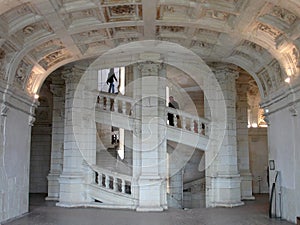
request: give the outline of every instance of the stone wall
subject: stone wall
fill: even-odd
[[[248,129],[249,139],[249,143],[250,165],[250,169],[252,173],[253,179],[252,183],[253,193],[257,194],[260,193],[269,193],[267,177],[268,157],[268,145],[267,132],[267,128],[250,128]]]

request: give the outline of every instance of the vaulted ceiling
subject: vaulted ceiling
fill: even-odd
[[[300,0],[294,0],[128,0],[1,0],[0,5],[0,77],[4,83],[16,85],[25,90],[30,94],[34,94],[43,81],[52,71],[65,64],[82,59],[97,57],[109,50],[125,43],[143,40],[156,40],[173,42],[191,50],[208,63],[217,62],[232,63],[244,69],[255,78],[264,97],[285,85],[284,81],[286,77],[295,78],[299,72],[300,60]]]

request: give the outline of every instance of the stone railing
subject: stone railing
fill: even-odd
[[[174,115],[174,125],[173,127],[181,129],[187,131],[205,136],[209,136],[209,127],[210,121],[204,118],[202,118],[180,110],[168,107],[166,107],[166,122],[167,120],[168,114]],[[133,112],[132,110],[134,106],[134,101],[131,97],[113,94],[108,93],[100,92],[97,99],[96,108],[101,110],[119,113],[123,115],[129,116],[133,116]]]
[[[173,114],[174,120],[174,126],[175,128],[179,128],[184,130],[199,134],[206,136],[208,136],[209,132],[209,125],[210,121],[204,118],[199,117],[177,109],[167,107],[167,113],[172,116]]]
[[[107,93],[100,92],[97,98],[97,102],[96,107],[102,110],[120,113],[124,115],[129,115],[129,117],[132,113],[133,99],[129,97],[125,96]]]
[[[94,173],[94,178],[93,183],[101,188],[105,188],[108,192],[109,191],[116,193],[116,192],[128,195],[132,195],[131,185],[132,187],[132,177],[127,175],[122,174],[105,169],[97,167],[93,167],[92,169]]]

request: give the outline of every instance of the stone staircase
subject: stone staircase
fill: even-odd
[[[138,202],[137,195],[135,189],[136,182],[132,175],[132,168],[116,157],[114,157],[106,150],[101,150],[97,152],[96,165],[91,165],[90,168],[92,176],[91,182],[87,184],[88,196],[96,201],[94,205],[98,206],[102,205],[106,208],[125,208],[136,209]],[[166,122],[167,120],[167,114],[170,113],[180,116],[175,119],[174,127],[167,124],[165,133],[167,139],[174,149],[169,159],[174,168],[178,168],[174,165],[180,165],[186,163],[195,149],[206,150],[208,142],[209,126],[209,121],[205,119],[187,113],[183,111],[166,107]],[[134,100],[126,96],[104,93],[100,93],[98,97],[95,109],[95,119],[97,123],[104,124],[125,129],[126,130],[133,131],[135,128],[136,119],[134,115]],[[168,196],[169,201],[174,203],[172,204],[181,207],[171,196]]]

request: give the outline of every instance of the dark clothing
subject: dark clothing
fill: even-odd
[[[170,113],[168,113],[168,118],[169,124],[170,126],[174,126],[174,114]],[[173,102],[169,102],[168,106],[171,108],[179,109],[179,106],[177,102],[175,101],[171,101]],[[179,118],[178,114],[177,117],[176,115],[177,119]]]
[[[109,74],[108,73],[108,78],[106,82],[108,85],[109,83],[109,88],[108,92],[110,93],[114,93],[114,80],[117,81],[117,79],[115,75],[111,70]]]
[[[109,76],[106,82],[108,84],[109,83],[113,83],[115,79],[116,82],[117,80],[117,79],[114,73],[113,74]]]

